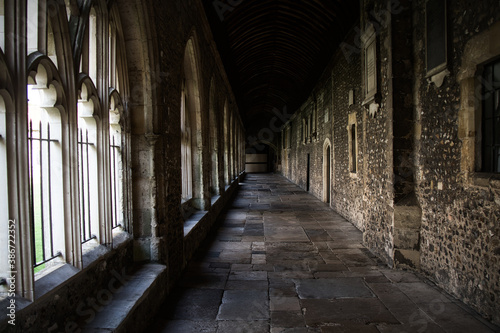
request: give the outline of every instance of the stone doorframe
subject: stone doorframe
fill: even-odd
[[[333,179],[332,174],[332,170],[333,162],[332,164],[333,156],[333,152],[331,143],[329,139],[328,138],[324,140],[323,149],[323,172],[322,174],[323,192],[322,198],[323,202],[327,202],[328,198],[328,192],[331,192],[332,185]],[[330,147],[330,167],[328,171],[328,162],[326,157],[328,147],[329,149]],[[328,180],[327,173],[330,173],[330,182],[326,181]],[[331,199],[331,194],[330,197],[330,205],[332,200]]]

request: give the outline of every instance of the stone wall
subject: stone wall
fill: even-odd
[[[447,67],[450,73],[439,87],[426,79],[424,45],[425,1],[414,1],[414,16],[415,36],[414,45],[415,67],[415,106],[419,117],[418,122],[421,133],[417,150],[420,156],[417,164],[418,176],[418,198],[422,208],[421,255],[421,269],[442,287],[474,307],[490,319],[500,322],[500,205],[498,186],[494,181],[480,183],[482,175],[475,173],[476,167],[468,171],[462,160],[475,159],[476,154],[462,150],[464,143],[459,133],[464,125],[460,119],[461,109],[467,101],[463,100],[463,84],[461,74],[469,65],[466,60],[470,58],[468,45],[498,25],[500,20],[500,12],[491,8],[499,8],[500,2],[493,0],[470,3],[466,1],[448,1],[449,55]],[[496,43],[498,53],[488,56],[488,47],[483,48],[478,52],[485,56],[473,70],[477,71],[482,63],[490,61],[500,54],[500,35],[491,36],[492,44]],[[481,87],[475,84],[476,103],[480,102]],[[495,179],[495,175],[489,174],[486,178]]]
[[[141,81],[133,82],[131,89],[148,92],[147,96],[140,94],[131,103],[138,113],[132,121],[132,136],[134,212],[133,230],[135,243],[135,260],[140,261],[152,260],[167,264],[171,281],[176,281],[185,264],[183,217],[181,206],[182,183],[181,170],[181,128],[180,123],[181,89],[184,78],[184,57],[188,41],[192,41],[197,77],[200,118],[197,123],[202,139],[201,150],[193,173],[200,173],[201,177],[196,181],[202,189],[197,204],[209,213],[208,222],[214,218],[210,205],[212,174],[212,151],[210,145],[210,130],[209,108],[213,106],[217,124],[219,192],[226,198],[224,176],[224,152],[223,111],[227,101],[228,111],[236,120],[233,127],[241,129],[242,125],[231,88],[218,53],[200,1],[155,1],[150,5],[143,5],[145,14],[143,25],[146,32],[141,43],[147,50],[143,55],[144,59],[137,59],[130,70],[143,79],[145,87],[141,87]],[[133,43],[137,30],[131,30],[128,42]],[[137,58],[135,48],[127,48],[131,58]],[[236,165],[240,157],[233,154],[231,158],[236,161],[230,165]],[[243,165],[237,165],[237,174],[243,169]],[[213,96],[209,94],[213,85]]]
[[[500,218],[499,175],[477,173],[477,144],[481,132],[476,128],[481,106],[481,85],[478,76],[482,65],[500,56],[500,12],[491,9],[500,7],[498,0],[491,0],[473,4],[468,1],[448,1],[447,15],[448,39],[448,71],[441,86],[438,78],[427,78],[425,58],[425,1],[364,0],[359,23],[346,38],[304,104],[285,127],[293,130],[290,148],[282,151],[281,156],[287,155],[289,160],[281,164],[283,175],[306,189],[306,154],[311,156],[310,193],[324,200],[323,148],[327,140],[332,143],[331,206],[363,231],[364,244],[391,266],[419,270],[446,290],[473,307],[488,319],[500,323]],[[364,98],[364,61],[362,37],[369,28],[369,21],[374,25],[377,49],[377,93],[373,99],[378,106],[374,112]],[[350,172],[348,125],[355,121],[357,125],[357,173]],[[303,120],[310,113],[317,113],[317,134],[304,142],[302,135]],[[353,104],[349,105],[350,90],[354,96]],[[324,113],[328,110],[332,111],[325,121]]]
[[[3,318],[0,322],[0,332],[53,332],[75,331],[79,328],[82,321],[93,317],[98,309],[110,301],[109,294],[112,300],[114,293],[110,293],[110,284],[119,288],[126,283],[126,278],[130,272],[133,259],[132,248],[132,242],[128,238],[114,249],[107,252],[98,259],[89,264],[84,270],[83,274],[73,267],[67,264],[59,268],[49,276],[42,278],[36,282],[36,301],[30,303],[20,297],[16,297],[17,310],[14,327],[7,323],[7,318]],[[48,293],[44,289],[55,283],[61,283]],[[10,299],[3,299],[0,304],[3,308],[7,308]],[[105,291],[105,297],[101,291]]]

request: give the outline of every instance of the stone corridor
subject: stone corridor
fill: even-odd
[[[314,197],[280,176],[268,174],[249,174],[241,185],[237,196],[227,211],[220,218],[218,231],[212,234],[188,265],[183,277],[159,312],[148,332],[171,332],[188,333],[192,332],[223,333],[252,332],[324,332],[499,332],[499,328],[492,326],[463,304],[438,289],[422,277],[406,271],[393,270],[385,266],[362,245],[362,233],[351,224]]]

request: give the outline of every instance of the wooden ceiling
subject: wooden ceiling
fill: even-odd
[[[216,42],[237,99],[238,104],[248,135],[255,135],[262,129],[283,124],[278,122],[270,124],[277,110],[282,113],[285,106],[288,113],[292,113],[305,101],[334,52],[359,17],[359,0],[204,0],[203,1],[206,13]]]

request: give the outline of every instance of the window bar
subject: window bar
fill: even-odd
[[[48,164],[48,198],[49,220],[49,225],[50,245],[50,249],[52,259],[54,256],[53,235],[52,216],[52,194],[51,196],[52,191],[51,184],[52,186],[51,177],[51,148],[50,150],[51,142],[50,129],[50,125],[51,124],[47,123],[47,152],[48,160],[47,158]]]
[[[112,212],[113,229],[117,227],[118,227],[118,218],[117,199],[117,195],[118,191],[117,190],[116,169],[116,151],[117,147],[115,142],[115,138],[116,137],[112,136],[112,164],[113,162],[112,179],[113,184],[112,187],[112,199],[113,203]]]
[[[86,142],[85,140],[86,148],[86,157],[87,177],[87,183],[86,181],[87,187],[87,205],[88,213],[87,211],[88,221],[88,237],[87,241],[95,237],[92,235],[91,226],[91,215],[90,206],[91,208],[90,199],[90,174],[89,169],[90,171],[89,162],[89,143],[88,128],[86,131]]]
[[[86,227],[85,220],[86,222],[85,205],[85,195],[84,182],[85,178],[84,177],[84,171],[83,164],[84,166],[83,155],[83,137],[82,128],[81,130],[80,128],[79,133],[80,138],[79,143],[80,167],[80,212],[81,216],[82,234],[82,242],[84,242],[86,238]]]
[[[90,173],[89,146],[94,146],[89,140],[89,134],[87,129],[84,136],[83,129],[79,129],[78,139],[79,173],[79,183],[80,203],[81,235],[81,242],[85,243],[97,237],[92,234],[91,215],[90,182]]]
[[[35,268],[40,266],[61,255],[60,251],[54,255],[53,237],[51,190],[51,162],[50,143],[58,141],[50,139],[50,125],[47,123],[47,139],[43,139],[43,132],[42,121],[39,122],[38,133],[38,137],[34,138],[33,121],[30,120],[28,132],[29,174],[30,179],[28,183],[29,187],[30,218],[31,220],[30,226],[32,243],[32,255],[34,263],[33,266]],[[35,203],[34,164],[34,141],[38,141],[39,155],[39,168],[38,173],[40,180],[40,198],[38,203]],[[35,205],[40,204],[40,228],[42,257],[37,259],[36,252],[37,239],[36,234],[37,228],[36,228]],[[43,142],[47,142],[47,153],[46,157],[47,161],[48,177],[47,181],[48,185],[44,185],[44,170],[43,166],[44,158]],[[47,259],[45,232],[45,227],[47,222],[50,234],[50,257]],[[49,220],[45,222],[44,199],[44,190],[47,186],[48,194],[48,206]]]
[[[35,222],[34,209],[34,191],[33,186],[34,188],[33,179],[33,127],[32,120],[30,120],[29,127],[29,147],[28,145],[29,158],[29,206],[31,223],[30,224],[32,245],[31,249],[33,261],[34,260],[36,264],[35,238],[35,230],[34,226]]]
[[[39,131],[40,147],[39,152],[40,152],[39,156],[40,160],[40,184],[41,218],[41,230],[42,252],[42,260],[46,260],[45,247],[45,237],[44,233],[45,229],[44,212],[44,204],[43,195],[44,191],[43,180],[43,142],[42,140],[43,136],[42,127],[42,123],[40,120],[39,125]],[[50,160],[48,162],[50,165]]]
[[[119,190],[118,192],[120,178],[118,176],[118,161],[120,152],[119,151],[120,147],[114,142],[115,147],[114,148],[114,190],[115,194],[114,198],[115,220],[115,227],[119,226],[120,219],[119,218],[118,198]],[[115,138],[114,141],[116,140]]]
[[[111,179],[112,185],[111,189],[112,203],[112,207],[111,211],[112,217],[112,228],[116,228],[116,187],[115,189],[116,182],[116,178],[115,180],[116,175],[115,170],[116,172],[115,159],[115,139],[113,135],[111,138],[112,143],[111,144],[111,158],[112,164]]]
[[[114,205],[115,201],[114,194],[114,183],[115,185],[114,178],[114,147],[113,149],[114,143],[114,138],[115,137],[111,136],[110,141],[111,141],[110,146],[110,159],[112,164],[111,167],[111,180],[110,178],[111,186],[111,200],[112,204],[111,209],[111,214],[112,228],[116,227],[115,226],[115,218]]]

